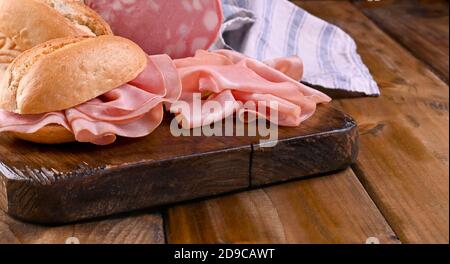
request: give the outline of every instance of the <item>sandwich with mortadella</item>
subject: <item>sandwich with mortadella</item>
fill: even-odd
[[[159,126],[163,118],[163,102],[175,102],[181,94],[181,85],[177,70],[172,60],[166,55],[147,56],[138,45],[129,40],[114,36],[101,36],[99,37],[73,37],[52,40],[39,45],[19,55],[8,67],[0,84],[0,132],[6,132],[16,137],[33,142],[52,144],[76,141],[104,145],[113,143],[117,136],[136,138],[146,136]]]

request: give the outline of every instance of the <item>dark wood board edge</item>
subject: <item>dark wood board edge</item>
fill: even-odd
[[[16,218],[25,221],[46,224],[56,224],[88,219],[134,210],[170,204],[182,201],[246,189],[249,185],[249,161],[251,153],[251,146],[244,147],[209,153],[153,163],[149,165],[145,163],[126,167],[99,171],[91,175],[79,178],[74,177],[65,179],[48,185],[41,185],[18,178],[0,176],[5,182],[4,191],[8,197],[7,201],[1,204],[1,209]],[[190,185],[185,184],[186,177],[190,177]],[[157,176],[161,180],[155,181],[153,175]]]
[[[3,211],[8,211],[8,202],[7,192],[7,188],[6,184],[7,184],[6,178],[4,178],[0,171],[0,209],[5,210]]]
[[[311,176],[344,169],[356,162],[359,150],[359,134],[356,122],[351,117],[346,116],[344,127],[338,131],[328,132],[319,135],[309,136],[301,136],[284,140],[280,140],[276,146],[272,148],[264,148],[259,144],[254,144],[252,148],[253,150],[251,172],[251,185],[253,188]]]

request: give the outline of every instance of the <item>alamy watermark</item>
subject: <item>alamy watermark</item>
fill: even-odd
[[[170,127],[171,133],[174,137],[187,136],[205,136],[210,137],[214,136],[219,137],[258,137],[261,147],[274,147],[278,144],[279,129],[278,125],[279,117],[279,106],[277,101],[248,101],[244,103],[239,101],[231,100],[226,100],[222,101],[216,100],[211,100],[203,101],[200,93],[194,93],[192,103],[180,100],[171,106],[171,112],[178,113],[182,113],[172,120]]]

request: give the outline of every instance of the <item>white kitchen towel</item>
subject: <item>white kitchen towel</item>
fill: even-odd
[[[294,55],[298,55],[304,62],[305,70],[302,82],[328,89],[347,91],[353,94],[372,96],[380,96],[380,91],[368,69],[357,52],[355,41],[346,33],[338,27],[310,14],[287,0],[222,0],[225,19],[222,29],[222,34],[214,48],[227,48],[241,52],[253,58],[263,60]]]

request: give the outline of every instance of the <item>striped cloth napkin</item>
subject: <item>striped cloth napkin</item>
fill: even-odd
[[[357,52],[355,41],[346,33],[336,26],[314,16],[286,0],[222,0],[225,19],[222,29],[222,34],[214,48],[226,48],[238,51],[259,60],[263,60],[294,55],[301,57],[305,65],[305,70],[302,82],[321,88],[325,91],[343,93],[349,96],[361,95],[372,96],[380,96],[380,91],[368,69]]]

